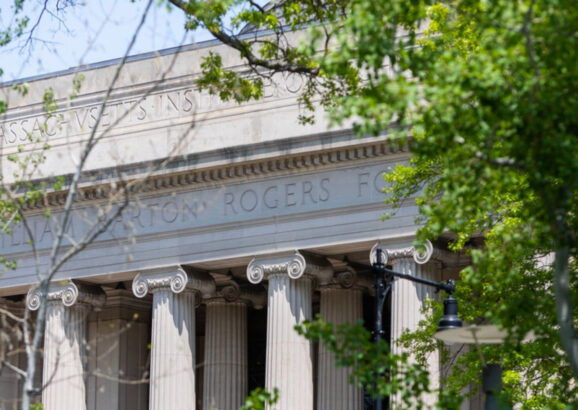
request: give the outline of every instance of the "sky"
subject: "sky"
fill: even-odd
[[[82,65],[118,58],[123,56],[149,0],[49,0],[50,8],[43,13],[41,21],[29,42],[22,40],[8,46],[0,48],[0,68],[5,72],[0,78],[1,83],[63,70]],[[153,4],[135,45],[132,50],[131,55],[178,46],[184,40],[184,44],[203,41],[210,39],[209,33],[200,32],[186,34],[184,28],[185,21],[184,14],[178,9],[168,10],[163,0],[152,0]],[[26,0],[25,15],[30,17],[29,28],[38,20],[44,0]],[[0,27],[4,28],[13,18],[12,5],[14,0],[0,0]]]

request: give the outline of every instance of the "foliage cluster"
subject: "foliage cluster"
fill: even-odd
[[[468,322],[491,322],[509,330],[510,337],[505,346],[487,350],[505,363],[508,383],[518,389],[511,392],[513,400],[527,406],[555,406],[577,400],[578,342],[576,335],[577,279],[575,261],[577,257],[578,113],[578,12],[573,1],[507,0],[402,1],[342,0],[323,1],[289,0],[260,5],[252,1],[224,0],[210,2],[169,0],[188,14],[192,27],[206,27],[215,37],[239,51],[257,75],[280,71],[303,75],[307,85],[300,99],[305,109],[313,109],[314,103],[324,105],[335,125],[353,119],[358,134],[390,134],[394,140],[408,144],[413,154],[409,164],[399,165],[387,175],[389,204],[395,206],[410,198],[416,201],[421,213],[418,239],[449,237],[451,249],[468,251],[474,264],[463,272],[457,296],[464,301],[462,313]],[[480,367],[472,353],[464,365],[472,376]],[[522,336],[531,329],[539,338],[533,343],[521,345]],[[483,246],[472,246],[471,238],[482,238]],[[216,79],[213,90],[228,83]],[[453,378],[455,392],[463,382]],[[305,114],[302,119],[309,122],[312,118]],[[551,264],[543,261],[553,256]]]
[[[334,125],[353,120],[358,134],[390,135],[392,143],[407,143],[413,154],[408,165],[399,165],[386,174],[388,204],[395,207],[407,199],[417,202],[420,212],[418,239],[450,238],[450,248],[470,253],[474,265],[464,271],[457,292],[463,318],[470,323],[491,322],[509,330],[510,337],[503,347],[484,347],[485,355],[504,364],[511,402],[534,408],[578,405],[577,280],[578,232],[578,10],[574,0],[387,0],[282,0],[264,4],[250,0],[165,0],[165,4],[183,11],[188,16],[188,29],[206,28],[216,38],[239,52],[249,70],[226,69],[218,53],[209,55],[202,64],[203,73],[196,85],[222,97],[240,102],[263,97],[264,78],[279,72],[303,76],[305,85],[299,98],[303,107],[302,122],[314,121],[313,112],[319,104],[326,109]],[[365,364],[337,340],[344,337],[352,347],[366,349],[367,336],[358,328],[350,338],[346,330],[332,329],[322,324],[308,329],[308,337],[327,339],[345,363]],[[445,389],[457,395],[461,387],[479,375],[480,364],[474,352],[462,355]],[[434,348],[430,336],[435,317],[418,332],[404,339],[416,351]],[[9,29],[0,31],[0,45],[22,35],[29,21],[19,14]],[[409,388],[428,389],[412,372]],[[538,339],[523,345],[523,335],[532,330]],[[0,212],[5,227],[7,215],[18,214],[5,207]],[[383,362],[394,368],[398,359],[386,355]],[[22,10],[23,0],[14,0],[16,15]],[[367,365],[367,380],[377,377]],[[48,89],[46,108],[53,107]],[[6,102],[0,102],[0,112],[6,109]]]

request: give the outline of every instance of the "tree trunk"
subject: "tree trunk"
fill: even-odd
[[[557,320],[560,327],[560,333],[563,347],[567,354],[568,360],[575,377],[578,381],[578,340],[576,337],[576,331],[574,327],[574,322],[572,300],[570,287],[569,264],[570,251],[569,246],[565,244],[555,251],[554,272],[554,287],[556,308]]]

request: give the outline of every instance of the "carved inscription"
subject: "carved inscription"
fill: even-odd
[[[191,88],[152,94],[141,100],[138,95],[132,98],[109,102],[104,109],[99,126],[102,130],[116,123],[120,127],[124,126],[144,124],[167,119],[185,117],[194,113],[204,112],[238,106],[233,102],[224,102],[217,96]],[[24,144],[33,139],[52,139],[84,134],[94,129],[102,104],[93,104],[76,108],[58,110],[49,117],[43,114],[17,118],[5,121],[0,121],[0,145],[6,146]],[[303,81],[300,77],[294,74],[289,74],[267,81],[264,92],[264,98],[278,98],[295,94],[300,91]]]
[[[274,181],[258,181],[197,191],[177,193],[169,196],[142,199],[125,210],[120,218],[116,219],[99,240],[123,239],[170,231],[176,229],[185,229],[240,222],[258,218],[267,218],[282,215],[297,214],[372,203],[381,203],[384,197],[381,189],[384,184],[382,174],[386,168],[382,165],[368,167],[322,172],[315,175],[285,177]],[[60,229],[58,213],[54,212],[52,218],[46,218],[39,215],[30,219],[30,225],[37,247],[49,247]],[[89,230],[94,228],[92,221],[97,221],[98,208],[90,206],[83,209],[74,210],[71,222],[66,230],[67,238],[79,239]],[[0,235],[0,254],[23,251],[29,248],[30,239],[22,226],[16,225],[11,235]]]
[[[306,180],[299,182],[289,182],[282,184],[269,185],[255,189],[251,188],[238,192],[225,192],[223,197],[224,203],[224,215],[236,214],[244,212],[249,213],[259,209],[272,209],[297,207],[312,204],[316,204],[326,202],[330,200],[330,178],[323,178],[319,180]]]
[[[387,185],[383,177],[384,174],[388,172],[388,169],[383,169],[377,172],[362,172],[358,173],[357,184],[357,197],[359,198],[367,195],[369,193],[368,189],[374,191],[378,193],[383,193]]]
[[[187,89],[148,96],[141,101],[137,98],[110,103],[103,109],[100,125],[103,129],[116,123],[120,126],[151,122],[165,118],[172,118],[186,115],[190,113],[196,108],[204,104],[208,106],[211,102],[206,100],[209,96],[204,96],[192,89]],[[34,138],[55,138],[80,134],[89,132],[95,127],[100,109],[100,104],[95,104],[90,106],[86,106],[58,112],[49,117],[43,115],[8,121],[0,123],[0,141],[6,145],[22,144],[27,142],[30,136]]]

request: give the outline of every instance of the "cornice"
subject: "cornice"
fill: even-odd
[[[70,307],[78,303],[88,305],[96,309],[102,308],[106,301],[106,293],[98,286],[91,285],[80,283],[76,283],[70,280],[66,284],[56,283],[50,285],[48,291],[45,295],[47,302],[61,302],[65,307]],[[26,303],[29,310],[34,311],[39,309],[41,304],[42,291],[37,287],[29,290],[26,300]]]
[[[138,193],[152,193],[165,190],[184,189],[191,187],[199,189],[229,182],[233,183],[237,180],[270,176],[295,172],[305,172],[365,160],[369,160],[393,154],[407,152],[406,147],[396,147],[384,140],[378,140],[358,145],[348,146],[287,155],[267,156],[263,158],[241,163],[230,163],[225,165],[176,171],[168,174],[165,169],[160,173],[148,177],[138,190]],[[110,171],[105,170],[95,171],[91,178],[112,182],[94,184],[90,182],[83,183],[79,189],[75,201],[78,203],[105,200],[114,192],[113,185],[117,190],[120,185],[114,175],[121,174],[125,175],[123,184],[138,180],[144,172],[125,170],[131,176],[126,176],[125,171],[120,167]],[[44,198],[32,204],[27,204],[24,208],[31,210],[64,205],[68,194],[67,190],[56,192],[51,192]],[[148,164],[149,168],[154,168],[155,164]],[[104,174],[99,176],[100,171]]]

